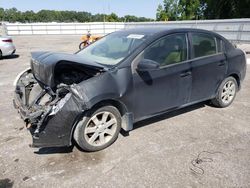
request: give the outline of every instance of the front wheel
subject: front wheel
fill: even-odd
[[[232,77],[229,77],[224,80],[223,81],[220,86],[218,90],[217,94],[215,98],[211,100],[212,104],[217,107],[223,108],[228,106],[232,103],[235,98],[236,94],[238,90],[238,85],[236,79]]]
[[[83,116],[82,120],[78,123],[75,129],[74,134],[74,138],[76,142],[80,148],[86,151],[96,151],[101,150],[111,145],[118,137],[121,127],[121,116],[119,112],[115,107],[111,106],[105,106],[100,108],[99,108],[89,112]]]

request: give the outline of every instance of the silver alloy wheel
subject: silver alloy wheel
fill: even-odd
[[[115,117],[111,112],[103,111],[104,112],[100,112],[91,117],[86,126],[84,132],[84,136],[86,140],[88,143],[89,144],[93,146],[102,146],[111,140],[115,133],[117,128],[117,121]]]
[[[230,80],[228,82],[227,81],[223,87],[223,89],[221,95],[221,99],[224,104],[227,104],[231,103],[234,98],[234,97],[236,93],[236,86],[234,82]]]

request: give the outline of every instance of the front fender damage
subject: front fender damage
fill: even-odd
[[[48,88],[40,86],[33,77],[30,70],[29,70],[20,77],[16,84],[16,88],[14,96],[14,105],[18,110],[22,118],[26,122],[26,126],[29,130],[32,136],[33,143],[32,144],[33,147],[67,146],[71,145],[71,130],[74,124],[86,108],[85,102],[86,98],[82,98],[85,96],[79,94],[74,85],[69,86],[64,84],[58,85],[56,92],[51,92]]]
[[[103,73],[97,74],[90,79],[84,80],[82,82],[70,84],[64,82],[57,85],[53,88],[45,85],[35,78],[31,70],[29,70],[22,74],[15,84],[16,87],[14,95],[14,105],[18,110],[21,116],[26,123],[27,128],[30,130],[33,142],[31,146],[36,147],[71,146],[72,132],[76,124],[85,112],[94,106],[106,100],[110,100],[111,99],[118,102],[123,109],[119,108],[122,116],[122,128],[126,131],[132,130],[133,126],[133,118],[132,113],[129,112],[124,104],[128,104],[131,97],[130,90],[126,89],[132,80],[126,80],[122,79],[116,80],[112,78],[115,75],[120,78],[126,77],[124,75],[129,74],[127,69],[123,69],[118,72],[116,70],[112,73]]]

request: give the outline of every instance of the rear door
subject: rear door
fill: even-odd
[[[226,73],[227,66],[226,57],[220,48],[221,48],[221,45],[217,44],[217,40],[215,36],[211,34],[203,33],[198,33],[194,32],[189,34],[189,37],[191,45],[191,55],[192,59],[191,63],[192,73],[192,90],[191,95],[190,102],[200,101],[208,99],[214,97],[218,87],[224,78]]]
[[[160,65],[159,69],[143,72],[139,72],[135,66],[133,75],[134,87],[134,115],[136,120],[146,116],[152,115],[159,112],[185,104],[188,100],[190,95],[191,87],[191,75],[190,64],[187,60],[187,36],[184,32],[179,34],[168,35],[160,39],[145,49],[136,61],[141,62],[139,61],[143,59],[147,59],[158,62]]]

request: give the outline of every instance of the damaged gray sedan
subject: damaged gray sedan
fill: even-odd
[[[116,140],[121,129],[128,131],[132,130],[134,122],[195,103],[207,100],[211,100],[214,105],[220,107],[227,107],[232,103],[238,91],[245,76],[246,66],[245,54],[240,50],[233,47],[228,41],[218,34],[198,29],[186,29],[146,28],[142,29],[133,29],[115,32],[110,34],[75,54],[44,52],[32,52],[31,67],[20,74],[15,81],[15,90],[14,105],[18,110],[32,136],[34,147],[71,146],[73,140],[85,151],[96,151],[106,148]]]

